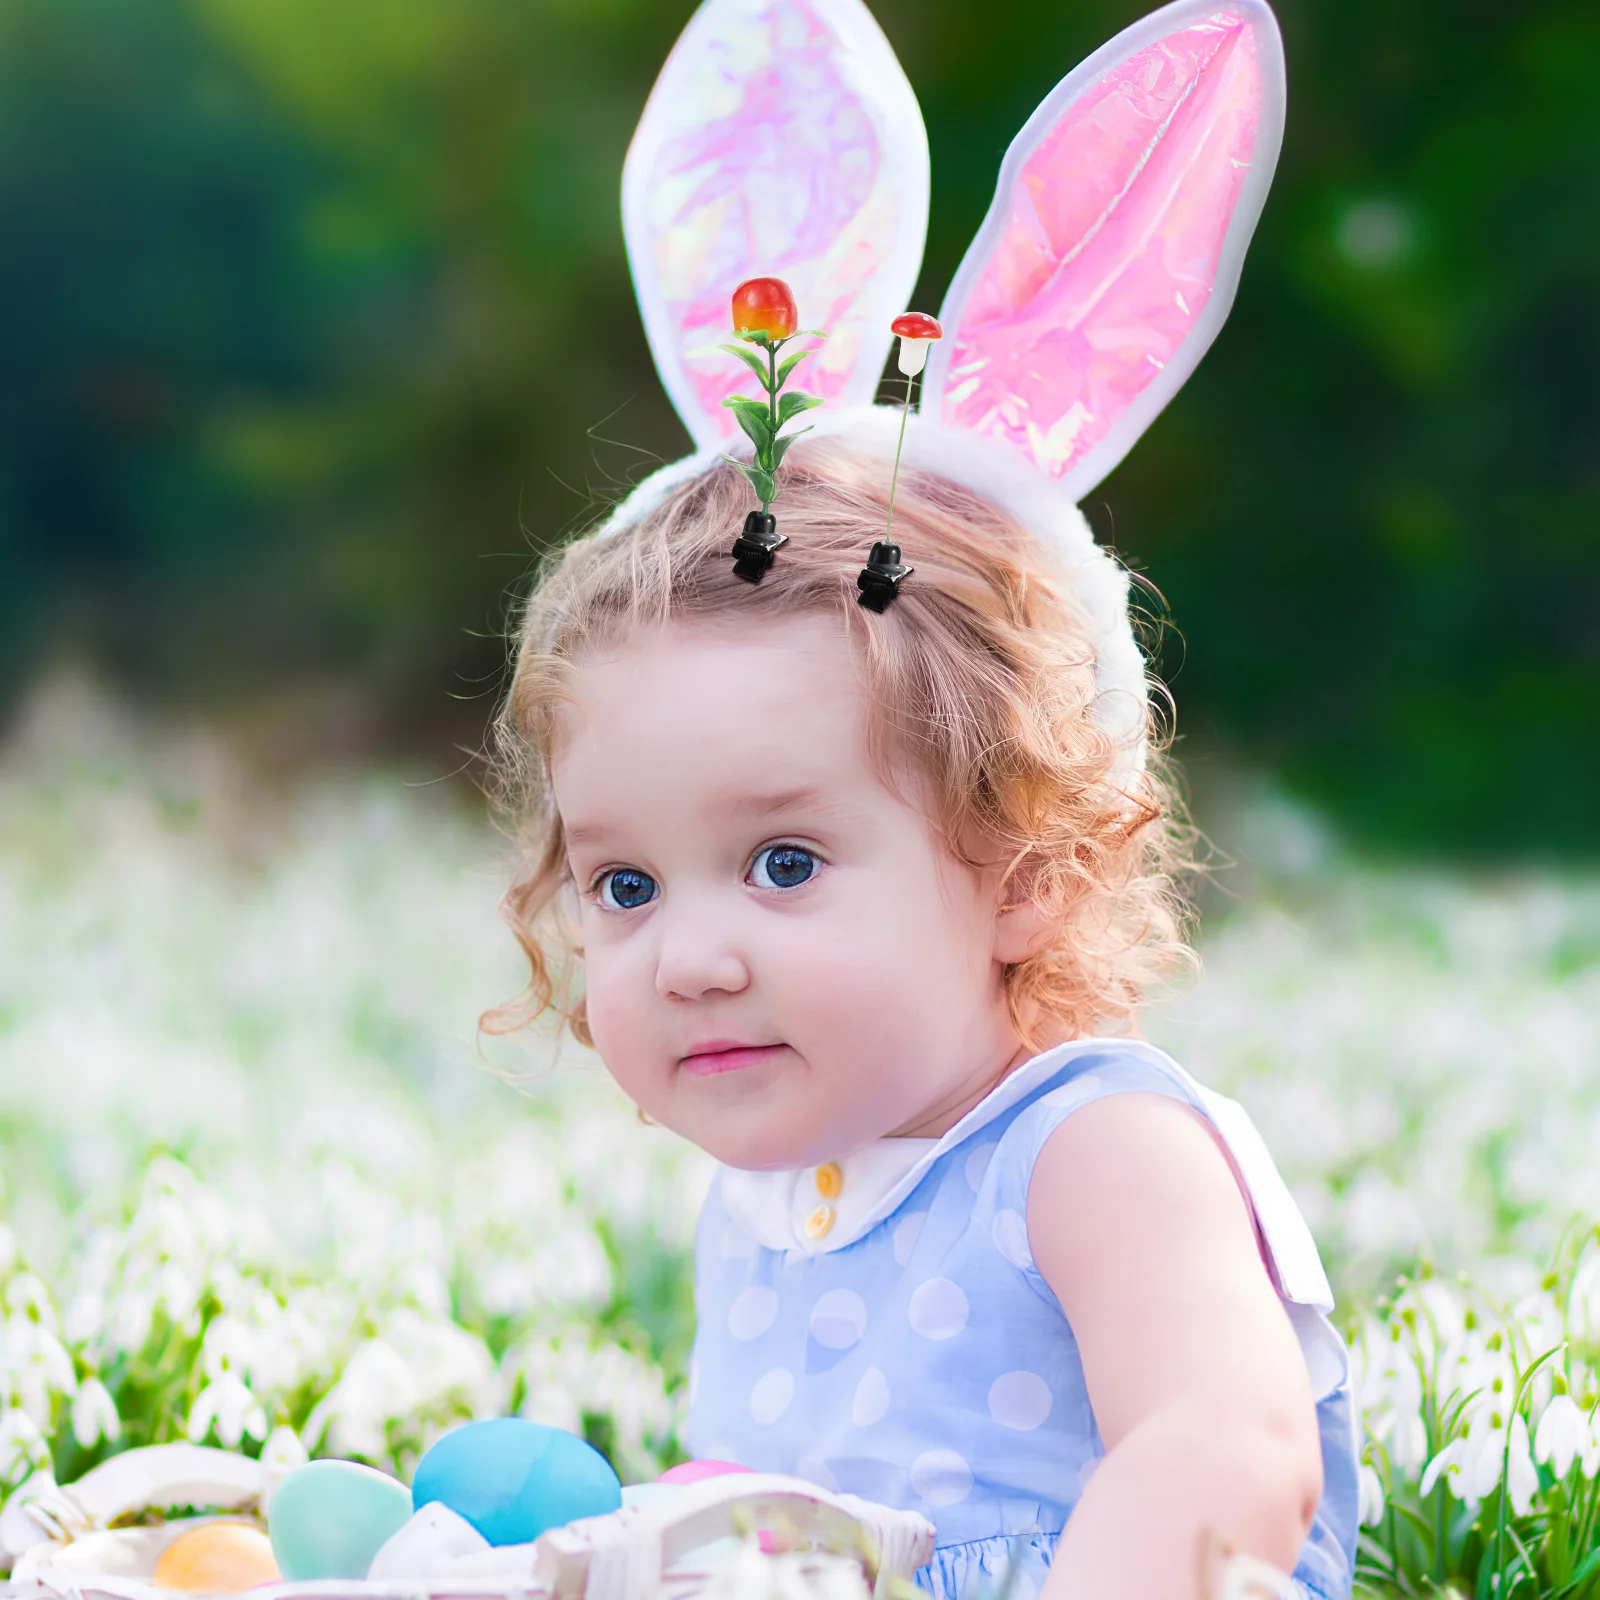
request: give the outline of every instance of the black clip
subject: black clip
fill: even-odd
[[[735,559],[734,574],[751,583],[758,583],[771,566],[776,553],[787,540],[787,536],[776,533],[776,519],[773,514],[753,511],[747,515],[741,534],[730,552]]]
[[[879,541],[873,545],[868,563],[860,572],[857,581],[860,592],[858,603],[881,614],[898,593],[900,583],[915,569],[901,563],[901,548],[896,544]]]

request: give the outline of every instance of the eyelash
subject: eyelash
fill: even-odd
[[[588,896],[604,911],[621,913],[641,909],[659,897],[660,886],[653,876],[636,868],[619,866],[604,868],[590,880]],[[791,886],[770,882],[770,868],[768,873],[769,883],[751,885],[766,892],[787,893],[813,881],[824,865],[821,855],[811,847],[790,841],[779,841],[762,846],[753,853],[744,876],[748,883],[763,857],[788,852],[810,858],[814,865],[806,877]],[[635,906],[608,905],[605,900],[606,887],[613,878],[622,873],[629,873],[650,881],[655,892]]]

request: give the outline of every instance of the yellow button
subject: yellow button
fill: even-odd
[[[843,1182],[842,1172],[837,1163],[830,1162],[818,1167],[815,1174],[815,1182],[818,1192],[826,1199],[834,1199],[841,1193]]]
[[[808,1239],[817,1240],[823,1238],[832,1228],[835,1218],[835,1213],[832,1207],[821,1204],[808,1217],[805,1224],[805,1232]]]

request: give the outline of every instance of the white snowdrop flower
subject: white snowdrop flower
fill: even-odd
[[[112,1300],[108,1314],[111,1350],[115,1353],[133,1355],[143,1350],[150,1336],[158,1298],[153,1288],[145,1285],[120,1291]]]
[[[1359,1468],[1359,1521],[1362,1526],[1377,1526],[1382,1522],[1385,1509],[1385,1497],[1382,1481],[1375,1469],[1369,1463],[1363,1462]]]
[[[1544,1410],[1535,1433],[1534,1446],[1535,1459],[1541,1463],[1549,1463],[1558,1478],[1564,1478],[1587,1441],[1589,1434],[1589,1420],[1569,1394],[1562,1393],[1554,1396]]]
[[[190,1336],[199,1329],[198,1311],[201,1287],[185,1268],[174,1261],[166,1261],[157,1271],[155,1286],[156,1304],[174,1325]]]
[[[412,1404],[428,1405],[454,1396],[474,1415],[487,1414],[499,1397],[499,1383],[492,1357],[481,1338],[447,1319],[428,1316],[409,1307],[401,1307],[384,1321],[384,1337],[417,1377],[418,1397]]]
[[[236,1449],[245,1436],[262,1441],[269,1431],[265,1410],[240,1376],[226,1369],[212,1379],[198,1395],[189,1415],[186,1432],[191,1443],[201,1443],[214,1429],[218,1441],[225,1449]]]
[[[1579,1343],[1592,1346],[1600,1343],[1600,1250],[1591,1249],[1583,1257],[1574,1274],[1567,1301],[1567,1325],[1570,1336]]]
[[[1516,1514],[1524,1516],[1531,1507],[1538,1482],[1525,1422],[1520,1413],[1512,1417],[1508,1431],[1504,1412],[1491,1405],[1480,1405],[1473,1411],[1466,1435],[1442,1451],[1423,1478],[1428,1489],[1439,1475],[1435,1470],[1442,1457],[1450,1457],[1442,1469],[1453,1494],[1465,1503],[1476,1506],[1499,1486],[1503,1476]]]
[[[314,1407],[301,1433],[307,1446],[314,1449],[325,1441],[336,1454],[359,1456],[369,1460],[380,1459],[388,1453],[387,1428],[391,1419],[410,1414],[422,1393],[422,1386],[410,1365],[386,1340],[374,1338],[357,1345],[334,1388]]]
[[[120,1439],[122,1426],[114,1400],[98,1377],[91,1375],[80,1384],[71,1408],[71,1424],[74,1437],[82,1449],[91,1449],[103,1439],[114,1444]]]
[[[1450,1491],[1459,1499],[1465,1499],[1466,1495],[1460,1486],[1462,1481],[1462,1458],[1465,1446],[1465,1438],[1458,1437],[1448,1442],[1427,1464],[1419,1483],[1419,1495],[1425,1499],[1442,1477]]]
[[[1552,1294],[1543,1289],[1518,1300],[1512,1308],[1511,1319],[1525,1354],[1526,1362],[1530,1363],[1561,1347],[1566,1337],[1563,1314]]]
[[[33,1472],[46,1468],[51,1460],[48,1443],[39,1425],[21,1407],[0,1408],[0,1485],[18,1484]]]
[[[286,1424],[279,1424],[268,1435],[262,1449],[260,1459],[263,1465],[271,1469],[286,1473],[306,1463],[310,1459],[306,1447],[294,1429]]]
[[[14,1274],[6,1284],[3,1302],[7,1311],[19,1316],[28,1318],[53,1331],[57,1328],[57,1318],[53,1299],[43,1282],[31,1272],[23,1271]]]
[[[4,1372],[13,1396],[38,1427],[49,1427],[53,1412],[53,1396],[74,1396],[78,1386],[73,1359],[54,1334],[24,1311],[14,1311],[0,1327],[0,1372]]]
[[[1538,1475],[1532,1458],[1525,1419],[1519,1413],[1514,1417],[1510,1433],[1510,1450],[1506,1465],[1508,1486],[1514,1510],[1518,1516],[1526,1516],[1531,1509],[1539,1487]]]
[[[206,1330],[202,1345],[201,1359],[202,1369],[213,1381],[226,1373],[248,1375],[252,1366],[254,1341],[250,1330],[237,1318],[224,1314],[213,1319]]]
[[[63,1319],[63,1335],[70,1346],[85,1346],[105,1330],[108,1320],[107,1304],[104,1295],[94,1288],[81,1287],[68,1303]]]

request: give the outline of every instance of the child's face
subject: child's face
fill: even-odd
[[[968,869],[944,851],[924,814],[888,789],[869,760],[863,690],[844,632],[832,618],[808,617],[730,625],[670,626],[583,661],[559,718],[551,773],[580,901],[588,1016],[598,1053],[623,1088],[649,1115],[731,1164],[754,1169],[811,1165],[881,1136],[941,1132],[989,1089],[1019,1049],[1003,1000],[1003,962],[1020,959],[1013,914],[997,914],[999,873]]]

